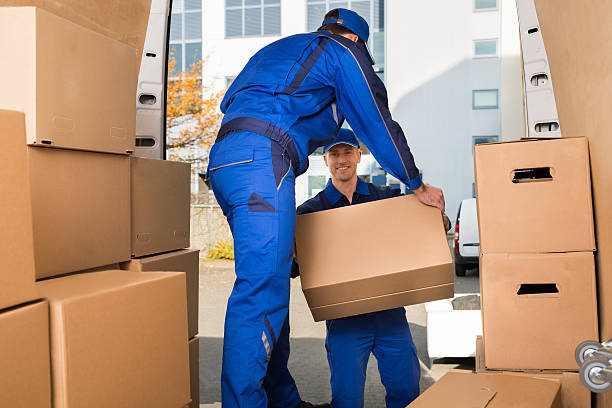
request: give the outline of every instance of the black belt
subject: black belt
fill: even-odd
[[[285,151],[290,159],[296,176],[302,173],[299,172],[300,166],[298,152],[290,135],[282,129],[265,121],[259,119],[248,117],[239,117],[231,120],[224,124],[219,131],[215,143],[219,142],[225,138],[229,134],[241,131],[248,131],[260,134],[269,138],[273,141],[278,143]]]

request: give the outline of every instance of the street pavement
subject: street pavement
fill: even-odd
[[[200,301],[199,320],[200,354],[200,397],[201,407],[212,408],[220,407],[221,396],[220,385],[224,316],[228,298],[235,278],[233,262],[200,260]],[[324,347],[325,329],[325,322],[314,322],[301,291],[299,279],[293,279],[291,287],[290,320],[291,330],[291,352],[289,367],[303,399],[315,403],[329,402],[331,398],[329,379],[329,371]],[[474,365],[474,358],[430,360],[427,354],[426,321],[426,313],[423,305],[406,306],[406,312],[421,364],[421,393],[452,368],[461,368],[472,369]],[[377,368],[376,359],[372,356],[368,364],[365,392],[365,408],[385,408],[384,391]],[[455,293],[479,293],[479,284],[477,271],[468,271],[467,277],[455,278]]]

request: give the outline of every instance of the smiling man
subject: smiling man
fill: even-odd
[[[332,403],[333,408],[362,408],[364,404],[364,391],[367,364],[371,352],[376,357],[382,382],[386,390],[386,408],[404,408],[419,395],[420,365],[407,320],[404,307],[392,309],[327,321],[326,350],[331,373]],[[297,214],[303,214],[394,197],[401,195],[400,190],[387,187],[379,187],[361,180],[357,175],[357,166],[361,160],[361,151],[357,140],[353,132],[347,129],[340,129],[336,141],[324,147],[324,160],[331,174],[331,178],[324,190],[297,208]],[[446,229],[450,229],[450,220],[443,214]],[[293,277],[299,273],[298,266],[294,262]]]

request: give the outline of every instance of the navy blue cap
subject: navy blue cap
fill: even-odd
[[[334,23],[345,27],[354,33],[362,40],[367,43],[369,36],[369,26],[366,20],[357,13],[351,10],[346,9],[342,8],[338,8],[331,11],[337,10],[339,17],[336,19],[328,19],[323,21],[322,24],[323,25]]]
[[[359,143],[353,131],[348,129],[341,128],[338,133],[335,140],[331,143],[325,146],[323,151],[324,153],[333,147],[339,144],[347,144],[357,148],[359,148]]]

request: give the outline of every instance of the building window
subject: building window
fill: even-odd
[[[368,47],[376,63],[374,67],[375,71],[383,78],[385,53],[384,18],[384,0],[346,0],[342,1],[332,0],[307,0],[307,31],[314,31],[320,26],[327,11],[337,8],[346,8],[355,11],[367,21],[370,29],[370,35],[368,43]]]
[[[495,143],[499,142],[499,136],[495,135],[496,136],[473,136],[472,141],[472,152],[474,148],[474,147],[479,144],[490,143]]]
[[[281,5],[280,0],[226,0],[225,7],[225,38],[264,36],[276,36],[281,34]]]
[[[486,90],[473,90],[472,95],[472,101],[473,109],[498,109],[499,91],[496,89],[490,89]]]
[[[497,45],[498,41],[495,39],[490,40],[474,40],[473,56],[476,58],[496,57],[498,56],[497,51]]]
[[[479,11],[488,11],[497,10],[498,6],[498,4],[497,0],[474,0],[474,10]]]
[[[191,65],[202,62],[202,0],[173,0],[170,27],[170,51],[176,62],[174,71],[168,74],[175,77],[180,73],[190,69]]]

